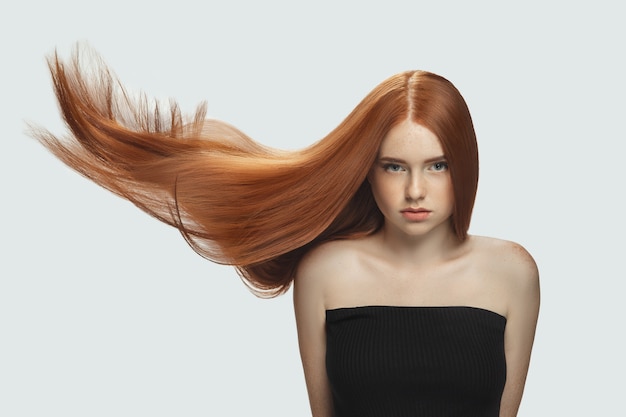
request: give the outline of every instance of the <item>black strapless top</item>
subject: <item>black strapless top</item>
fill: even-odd
[[[326,364],[333,400],[335,417],[498,417],[501,397],[506,377],[506,367],[504,347],[504,334],[506,318],[492,311],[471,307],[408,307],[367,306],[326,310],[327,353]]]

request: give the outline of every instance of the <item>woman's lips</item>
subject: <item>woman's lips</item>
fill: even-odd
[[[401,209],[401,213],[404,218],[410,221],[422,221],[428,218],[431,212],[431,211],[425,209],[419,208],[416,209],[410,208],[402,210]]]

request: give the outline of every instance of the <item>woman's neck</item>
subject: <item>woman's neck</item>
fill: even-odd
[[[388,259],[399,265],[421,265],[437,263],[453,258],[462,244],[455,234],[450,223],[444,223],[439,227],[424,235],[409,235],[385,226],[375,235],[376,240],[380,250],[387,255]]]

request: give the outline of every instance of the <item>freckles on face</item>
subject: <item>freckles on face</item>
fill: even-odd
[[[420,225],[423,229],[435,227],[449,219],[452,213],[454,199],[451,180],[448,170],[448,163],[439,140],[434,133],[422,125],[406,120],[393,127],[382,141],[377,158],[368,176],[374,198],[385,218],[385,222],[399,227]]]

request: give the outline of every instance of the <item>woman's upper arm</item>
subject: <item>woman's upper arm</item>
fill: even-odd
[[[305,257],[298,270],[293,289],[294,305],[298,336],[299,347],[311,409],[313,417],[332,417],[332,402],[325,365],[326,343],[325,323],[324,280],[323,262],[316,262],[317,256],[313,255]]]
[[[539,276],[536,264],[530,255],[520,246],[515,245],[507,257],[510,282],[509,293],[509,304],[505,334],[505,348],[507,371],[507,377],[501,402],[500,417],[516,417],[521,401],[529,365],[538,317],[540,300]]]

